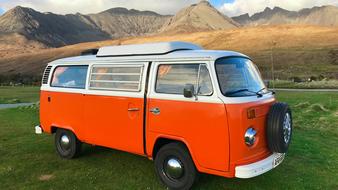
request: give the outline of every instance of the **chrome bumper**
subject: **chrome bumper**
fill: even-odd
[[[35,126],[35,133],[38,134],[42,134],[43,131],[41,127],[39,126]]]
[[[235,177],[240,178],[251,178],[262,174],[267,172],[276,167],[283,161],[285,154],[284,154],[275,153],[270,156],[260,161],[251,164],[239,166],[238,165],[235,169]],[[275,160],[275,159],[281,157],[279,156],[283,155],[283,159],[278,162],[276,165]]]

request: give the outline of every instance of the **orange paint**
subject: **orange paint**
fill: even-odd
[[[149,113],[147,131],[147,150],[152,150],[152,147],[158,137],[172,136],[180,139],[184,139],[196,165],[205,168],[223,171],[227,171],[229,166],[229,135],[226,112],[223,104],[177,101],[166,100],[150,99],[149,104],[149,108],[155,107],[159,107],[161,111],[160,117]]]
[[[235,166],[256,162],[270,155],[265,137],[265,126],[266,116],[271,105],[276,101],[272,99],[250,103],[232,104],[209,103],[154,99],[148,99],[146,126],[146,145],[147,155],[144,155],[143,140],[144,98],[119,97],[111,96],[89,95],[74,93],[55,92],[41,91],[41,116],[41,124],[45,132],[51,133],[51,127],[58,127],[68,129],[74,132],[81,141],[88,143],[125,151],[145,156],[152,158],[153,149],[157,139],[166,138],[184,142],[188,148],[197,168],[201,172],[228,177],[234,177]],[[249,127],[253,127],[258,131],[256,144],[250,148],[244,144],[244,133]],[[248,109],[255,109],[256,118],[248,119],[247,113]],[[155,107],[160,107],[160,116],[152,114],[149,110]]]

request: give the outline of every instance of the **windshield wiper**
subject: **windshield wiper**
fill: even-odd
[[[263,97],[263,94],[261,92],[264,90],[266,90],[265,86],[264,88],[263,88],[256,92],[256,95],[259,97]]]
[[[249,92],[257,95],[257,97],[263,97],[263,94],[261,92],[266,89],[265,87],[256,92],[252,91],[251,91],[248,89],[241,89],[233,91],[226,92],[225,94],[226,96],[230,96],[234,94],[236,94],[242,92]]]
[[[250,92],[256,94],[258,93],[251,91],[248,89],[238,89],[240,90],[230,91],[225,93],[225,96],[229,96],[242,92]]]

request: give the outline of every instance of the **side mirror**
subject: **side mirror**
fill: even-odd
[[[184,93],[183,91],[184,97],[189,98],[195,97],[194,96],[194,91],[195,93],[194,85],[192,84],[186,84],[184,88]]]
[[[268,80],[264,80],[264,83],[267,88],[270,88],[270,81]]]

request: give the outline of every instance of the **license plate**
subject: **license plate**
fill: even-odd
[[[285,154],[280,153],[276,154],[276,155],[273,162],[273,167],[277,167],[281,162],[282,164],[283,159],[284,161]]]

